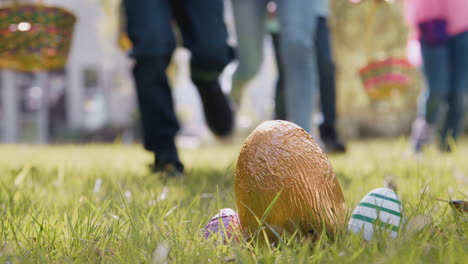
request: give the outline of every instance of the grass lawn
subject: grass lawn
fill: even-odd
[[[0,263],[165,263],[255,263],[465,263],[468,258],[468,215],[456,215],[447,204],[435,198],[468,199],[468,142],[464,140],[453,154],[444,154],[429,148],[422,158],[406,155],[407,143],[404,139],[350,142],[348,154],[329,157],[341,184],[350,211],[372,189],[384,186],[385,180],[394,183],[403,205],[404,223],[397,239],[376,238],[372,243],[363,242],[358,236],[345,233],[333,240],[322,237],[315,243],[303,238],[284,238],[285,243],[278,246],[226,245],[202,238],[203,227],[220,208],[234,207],[233,174],[240,145],[204,147],[200,149],[181,151],[189,173],[184,179],[161,179],[149,173],[145,167],[153,158],[138,146],[104,145],[76,146],[0,146]]]

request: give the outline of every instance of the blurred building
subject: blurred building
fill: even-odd
[[[5,142],[34,142],[45,143],[62,132],[96,130],[108,124],[115,126],[128,126],[131,122],[131,117],[135,107],[131,80],[129,70],[130,62],[115,43],[116,33],[112,28],[114,18],[106,14],[101,2],[88,0],[51,0],[44,3],[64,7],[72,11],[77,17],[73,41],[68,63],[65,68],[51,71],[36,73],[22,73],[6,70],[2,70],[0,86],[1,91],[0,116],[1,139]],[[117,1],[110,1],[110,8],[117,8]]]

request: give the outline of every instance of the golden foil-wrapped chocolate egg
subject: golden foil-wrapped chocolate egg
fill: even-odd
[[[267,121],[258,126],[247,138],[239,155],[235,175],[235,190],[237,207],[242,228],[248,234],[253,234],[259,227],[258,223],[253,214],[260,220],[267,209],[277,195],[281,192],[274,206],[266,218],[265,222],[278,233],[285,232],[293,233],[298,229],[302,234],[319,231],[324,226],[329,234],[334,234],[345,227],[346,210],[342,190],[329,161],[313,138],[304,130],[291,122],[283,121]],[[271,238],[273,233],[271,231],[267,231]]]

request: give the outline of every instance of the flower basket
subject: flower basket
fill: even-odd
[[[370,99],[375,100],[384,100],[389,99],[394,95],[402,92],[408,89],[411,84],[411,71],[412,67],[410,63],[405,59],[393,56],[395,49],[390,46],[382,50],[381,47],[376,53],[376,47],[374,41],[376,37],[374,33],[376,24],[375,17],[380,8],[390,4],[387,4],[381,0],[375,0],[368,3],[369,13],[366,19],[364,34],[364,44],[367,61],[366,65],[359,69],[358,73],[365,91]],[[376,59],[375,54],[380,54]]]
[[[386,58],[388,59],[372,61],[359,70],[359,75],[366,92],[371,99],[379,100],[388,99],[394,94],[396,93],[405,91],[410,85],[410,81],[409,72],[412,67],[406,59],[392,58]]]
[[[0,50],[0,68],[3,68],[30,72],[64,67],[68,57],[76,18],[74,14],[67,10],[62,8],[40,4],[19,4],[14,1],[11,6],[0,8]]]

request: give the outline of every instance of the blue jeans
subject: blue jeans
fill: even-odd
[[[180,31],[183,41],[183,45],[190,50],[192,55],[190,64],[191,70],[191,77],[198,89],[203,89],[202,85],[216,82],[220,74],[233,57],[232,49],[227,45],[227,32],[223,18],[223,0],[124,0],[125,9],[127,17],[127,28],[128,34],[133,44],[132,54],[135,59],[135,65],[133,70],[143,128],[144,144],[146,149],[155,152],[158,156],[167,161],[174,161],[178,159],[174,141],[175,136],[179,128],[179,124],[175,114],[172,95],[166,74],[166,70],[176,45],[172,22],[175,21]]]
[[[320,104],[323,117],[322,126],[333,128],[335,127],[336,113],[335,65],[333,60],[330,39],[330,32],[327,23],[327,19],[324,17],[318,17],[315,42],[319,80],[320,100]],[[282,61],[278,58],[280,57],[279,44],[279,34],[276,33],[272,35],[277,62],[279,77],[276,85],[275,94],[275,118],[280,119],[288,119],[285,111],[284,88],[283,79],[282,81],[283,66]]]
[[[465,93],[468,89],[468,32],[451,37],[446,43],[439,45],[428,45],[421,42],[421,49],[423,61],[423,70],[426,82],[427,88],[422,94],[420,98],[419,111],[419,115],[424,117],[429,124],[433,124],[437,121],[441,106],[447,105],[448,109],[447,113],[441,133],[441,142],[445,144],[448,138],[457,138],[463,126],[464,102],[464,97]]]
[[[315,94],[318,89],[317,62],[315,50],[315,42],[316,22],[314,8],[315,2],[308,0],[277,0],[278,12],[278,17],[281,29],[280,40],[280,58],[283,63],[286,109],[288,120],[297,124],[310,133],[311,129],[311,116],[314,108]],[[233,89],[239,86],[243,86],[256,75],[263,60],[263,40],[265,32],[266,5],[270,0],[232,0],[238,43],[239,66],[233,78]]]

